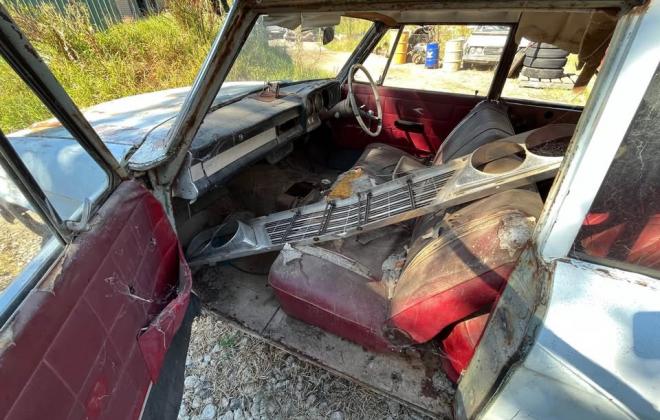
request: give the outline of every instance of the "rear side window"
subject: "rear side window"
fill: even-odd
[[[610,266],[637,271],[657,277],[660,275],[660,142],[658,137],[660,132],[660,73],[657,68],[655,74],[639,107],[634,118],[574,243],[573,252],[574,256]]]

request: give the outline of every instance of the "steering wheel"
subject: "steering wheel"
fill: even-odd
[[[360,64],[354,64],[350,69],[348,75],[348,96],[353,113],[359,125],[366,134],[373,137],[377,137],[380,133],[382,129],[382,116],[383,116],[379,93],[371,76],[365,67]],[[375,99],[377,111],[375,116],[371,110],[364,111],[362,107],[358,107],[353,88],[354,76],[359,69],[366,75],[372,90]],[[374,132],[371,129],[373,120],[377,122],[377,126]],[[368,120],[368,124],[364,123],[366,118]]]

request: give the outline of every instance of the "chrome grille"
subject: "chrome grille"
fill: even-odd
[[[376,194],[367,193],[359,194],[357,203],[353,203],[345,205],[336,205],[332,202],[327,204],[324,210],[307,213],[295,213],[291,217],[270,222],[265,224],[265,229],[272,244],[281,244],[288,242],[314,238],[327,234],[341,234],[360,227],[367,223],[371,223],[418,208],[423,207],[430,203],[453,175],[455,171],[449,171],[433,177],[415,182],[410,181],[397,189]]]

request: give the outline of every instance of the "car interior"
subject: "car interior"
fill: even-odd
[[[314,51],[334,38],[348,42],[333,30],[343,18],[362,19],[370,24],[349,54],[341,53],[342,63],[331,76],[257,81],[226,76],[225,85],[200,99],[197,81],[182,108],[184,136],[194,137],[189,147],[166,151],[180,117],[165,118],[142,138],[121,163],[130,180],[116,178],[116,191],[91,223],[67,224],[76,235],[58,265],[25,301],[28,309],[11,321],[20,327],[31,322],[57,326],[40,335],[20,328],[3,360],[28,360],[8,378],[16,410],[29,413],[41,383],[65,383],[97,413],[102,413],[107,383],[129,384],[113,395],[113,419],[144,414],[143,398],[151,391],[157,408],[161,401],[172,402],[183,382],[183,366],[177,358],[185,354],[197,306],[191,288],[205,307],[238,328],[296,356],[431,415],[449,417],[457,384],[468,367],[491,318],[506,323],[492,314],[523,251],[528,248],[545,204],[552,199],[554,178],[582,115],[583,105],[522,99],[505,94],[509,78],[519,77],[513,68],[535,62],[520,46],[523,39],[536,51],[572,53],[576,68],[569,88],[592,88],[618,19],[610,10],[388,10],[261,14],[252,25],[271,43],[284,51],[296,42],[300,51]],[[417,55],[402,63],[419,76],[424,48],[410,41],[408,30],[428,45],[435,25],[494,26],[507,43],[502,47],[490,45],[489,56],[500,54],[496,65],[467,67],[459,76],[488,70],[488,76],[462,90],[429,88],[445,82],[437,62],[430,64],[438,80],[388,83],[387,75],[403,43]],[[593,255],[621,252],[622,258],[648,260],[657,267],[657,218],[635,228],[643,239],[632,247],[618,241],[622,224],[609,218],[607,204],[590,212],[577,251]],[[226,31],[231,36],[242,36],[243,46],[219,47],[219,57],[233,62],[248,46],[243,32]],[[180,158],[173,185],[156,178]],[[187,113],[202,121],[197,130],[185,130]],[[206,113],[196,114],[188,101],[207,101]],[[566,81],[527,81],[529,90]],[[177,370],[179,377],[158,381],[161,372]],[[69,343],[83,338],[95,352]],[[454,180],[462,173],[473,174],[462,186]],[[568,62],[565,56],[543,58]],[[68,373],[66,378],[54,378],[59,371]],[[377,67],[371,58],[380,55]]]
[[[194,256],[214,243],[225,244],[233,236],[220,231],[229,221],[252,219],[322,201],[360,183],[375,187],[415,170],[441,165],[468,156],[483,146],[519,135],[545,137],[559,155],[564,153],[583,108],[499,97],[513,56],[504,51],[487,96],[427,91],[373,84],[374,74],[357,81],[353,74],[367,69],[351,66],[365,60],[370,50],[354,55],[336,79],[270,83],[231,102],[210,109],[192,145],[187,173],[179,178],[174,203],[178,233],[194,271],[194,289],[206,307],[245,330],[314,363],[385,392],[394,392],[403,400],[434,413],[444,410],[462,371],[467,367],[490,314],[537,222],[553,180],[530,183],[367,232],[321,243],[285,246],[280,250],[196,265]],[[509,155],[490,160],[483,168],[485,173],[502,174],[517,166],[524,157]],[[389,26],[375,18],[375,29],[362,41],[373,48]]]
[[[396,389],[409,400],[434,412],[448,397],[447,391],[469,362],[489,314],[537,220],[552,180],[498,193],[476,201],[358,235],[315,245],[290,247],[277,251],[199,267],[195,273],[195,290],[207,307],[252,333],[339,372],[348,370],[383,389]],[[338,118],[336,109],[349,94],[347,84],[332,80],[268,87],[209,113],[193,145],[190,171],[200,196],[193,204],[184,199],[176,200],[180,236],[191,257],[191,240],[198,231],[218,226],[231,217],[245,218],[262,216],[321,200],[339,187],[346,173],[356,173],[373,186],[396,178],[403,164],[407,171],[441,164],[474,152],[481,146],[528,131],[559,124],[572,127],[580,115],[580,109],[480,97],[379,86],[356,82],[352,86],[356,101],[374,110],[377,92],[382,112],[382,128],[375,138],[357,124],[351,112]],[[241,158],[225,165],[227,150],[243,138],[242,146],[274,130],[274,141],[260,142]],[[510,166],[515,157],[505,157],[487,164],[494,168]],[[367,366],[379,366],[381,375],[366,377]]]

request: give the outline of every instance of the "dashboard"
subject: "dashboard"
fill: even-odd
[[[320,80],[303,82],[277,88],[273,87],[241,96],[210,111],[206,116],[194,140],[186,163],[174,187],[174,196],[193,200],[221,183],[236,172],[257,161],[265,158],[272,162],[279,160],[293,150],[293,141],[321,126],[324,113],[342,99],[339,82],[335,80]]]

